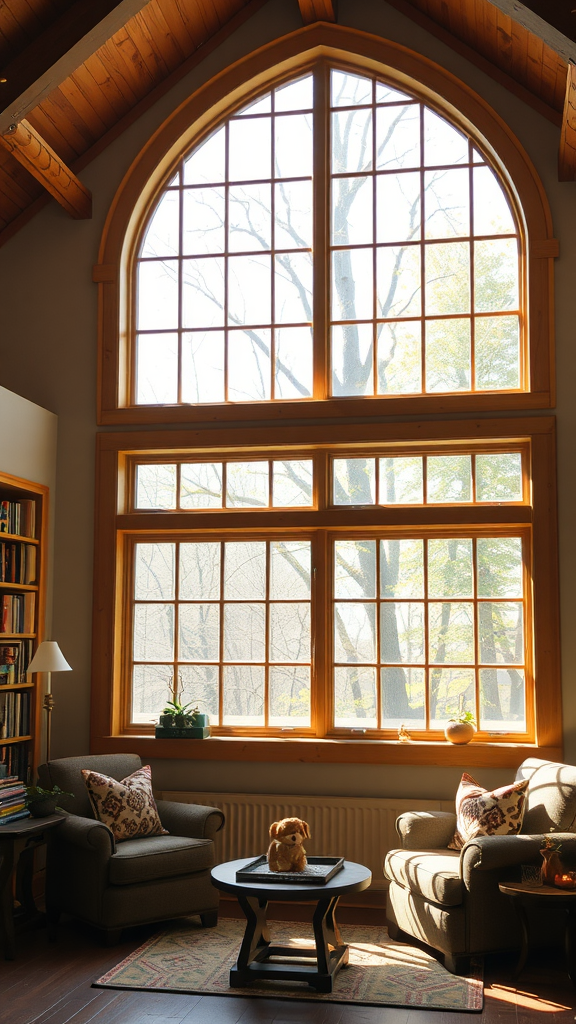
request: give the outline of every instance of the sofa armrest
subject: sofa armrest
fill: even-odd
[[[518,835],[504,835],[484,836],[468,841],[461,853],[462,876],[467,887],[470,887],[472,871],[491,871],[513,867],[518,867],[522,864],[541,864],[540,851],[543,845],[544,835]],[[576,862],[576,835],[572,833],[554,833],[554,839],[562,845],[560,856],[568,856],[571,862]]]
[[[200,839],[213,839],[215,835],[224,825],[224,813],[216,808],[208,806],[181,802],[158,800],[156,803],[163,826],[172,834],[189,838]]]
[[[58,843],[68,843],[85,850],[96,852],[102,857],[108,858],[115,853],[115,841],[112,831],[104,824],[95,820],[71,814],[67,814],[65,821],[55,830],[55,838]]]
[[[416,811],[403,813],[396,821],[396,829],[400,837],[403,849],[413,850],[424,849],[438,849],[447,847],[454,834],[456,826],[456,813],[439,811]]]

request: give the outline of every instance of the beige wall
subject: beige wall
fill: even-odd
[[[107,211],[122,177],[144,143],[169,113],[206,78],[255,47],[300,26],[296,0],[272,0],[254,17],[145,114],[80,175],[94,194],[94,216],[90,222],[74,222],[52,202],[0,251],[0,305],[2,309],[0,383],[59,415],[53,636],[58,639],[75,671],[55,679],[57,706],[52,730],[56,755],[76,754],[88,750],[93,522],[96,355],[96,288],[90,280]],[[437,61],[479,92],[505,119],[530,153],[548,192],[561,249],[557,267],[557,337],[563,671],[565,758],[576,763],[576,696],[573,683],[576,654],[575,606],[576,540],[573,522],[576,499],[573,449],[576,426],[573,273],[576,262],[576,185],[557,183],[557,129],[469,63],[380,0],[338,0],[339,22],[398,41]],[[456,789],[460,768],[403,768],[391,766],[277,765],[160,761],[153,765],[158,788],[315,793],[449,798]],[[508,780],[509,770],[477,770],[478,779],[487,785]]]

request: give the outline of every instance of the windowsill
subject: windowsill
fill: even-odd
[[[250,738],[242,737],[213,737],[203,740],[161,740],[149,735],[122,735],[93,738],[92,753],[109,753],[126,752],[135,753],[146,759],[178,759],[232,761],[324,763],[349,763],[494,767],[517,767],[525,758],[533,756],[548,760],[562,760],[562,747],[540,747],[536,744],[492,743],[473,742],[460,746],[444,742],[329,739]]]

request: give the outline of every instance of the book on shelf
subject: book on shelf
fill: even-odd
[[[14,541],[0,541],[0,582],[30,585],[36,583],[37,567],[37,549],[35,545]]]
[[[36,601],[36,594],[32,592],[21,594],[3,594],[1,600],[0,633],[9,634],[30,633],[34,632]]]
[[[30,723],[30,692],[10,691],[0,692],[0,740],[29,735]]]
[[[0,643],[0,688],[4,685],[14,685],[23,684],[30,681],[28,677],[28,666],[33,656],[34,640],[30,639],[13,640],[9,643]]]
[[[31,783],[33,756],[32,743],[29,741],[24,741],[20,743],[8,744],[3,745],[0,740],[0,763],[7,766],[8,776],[11,780],[15,779],[22,782],[26,785]],[[1,783],[6,780],[0,780]]]
[[[36,531],[36,500],[22,498],[17,501],[1,500],[0,505],[0,532],[20,536],[34,538]]]

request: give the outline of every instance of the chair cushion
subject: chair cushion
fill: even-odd
[[[111,777],[89,770],[82,770],[82,774],[96,818],[110,828],[117,842],[158,834],[167,834],[161,823],[152,790],[151,773],[150,766],[144,766],[120,782]]]
[[[468,840],[490,835],[514,835],[519,833],[522,826],[526,791],[528,786],[528,780],[521,780],[492,791],[485,790],[468,773],[463,773],[456,797],[456,808],[457,822],[455,834],[448,845],[449,849],[460,850]]]
[[[533,835],[552,831],[576,832],[576,766],[530,758],[520,765],[516,778],[528,781],[528,786],[522,833]]]
[[[111,884],[123,885],[149,881],[157,881],[164,878],[186,875],[212,867],[214,859],[212,840],[199,840],[182,837],[163,835],[127,840],[118,846],[116,853],[109,860],[109,880]]]
[[[463,902],[464,894],[463,880],[460,876],[460,857],[458,853],[445,850],[423,850],[419,851],[396,849],[389,852],[385,858],[384,871],[386,877],[427,900],[443,906],[457,906]]]

